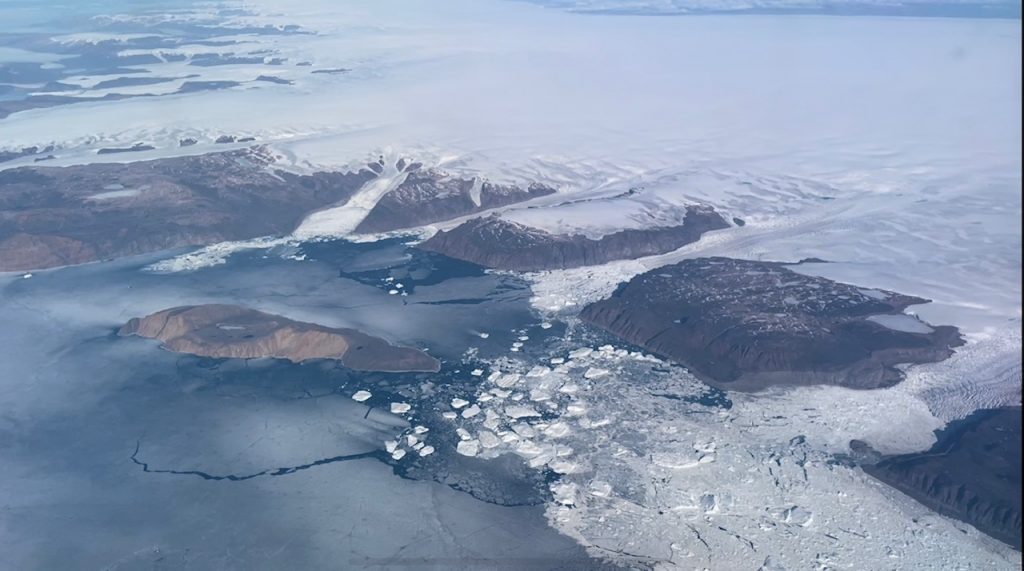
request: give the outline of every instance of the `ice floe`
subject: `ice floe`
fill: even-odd
[[[372,398],[372,394],[368,391],[364,390],[359,390],[352,395],[352,399],[358,402],[363,402]]]

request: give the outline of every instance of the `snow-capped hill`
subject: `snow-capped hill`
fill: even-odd
[[[385,194],[355,230],[359,233],[375,233],[422,226],[428,224],[449,220],[470,214],[522,202],[555,193],[556,189],[542,184],[532,183],[522,186],[514,184],[498,184],[477,177],[467,178],[454,175],[439,169],[421,169],[416,162],[402,167],[407,174],[404,181],[394,189]]]

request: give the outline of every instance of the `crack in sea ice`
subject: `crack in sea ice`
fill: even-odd
[[[315,467],[334,463],[367,458],[372,458],[386,462],[386,455],[380,450],[348,455],[343,455],[321,459],[305,464],[287,467],[272,468],[248,474],[236,474],[216,475],[198,470],[155,469],[150,467],[148,463],[137,458],[140,451],[140,442],[137,441],[135,449],[130,458],[133,464],[141,466],[145,473],[167,474],[176,475],[195,476],[205,480],[218,481],[244,481],[263,476],[284,476]]]

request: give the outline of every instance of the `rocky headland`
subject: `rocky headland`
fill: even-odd
[[[606,263],[614,260],[631,259],[667,253],[699,240],[705,232],[729,227],[729,223],[710,207],[692,206],[687,208],[683,222],[677,225],[646,228],[624,229],[595,239],[577,234],[553,234],[546,231],[503,219],[495,215],[472,219],[448,231],[440,231],[417,247],[491,268],[521,271],[535,271],[572,268]]]
[[[969,523],[979,530],[1020,550],[1022,546],[1022,495],[1021,490],[1022,468],[1022,408],[1018,406],[999,409],[977,411],[968,418],[955,422],[939,433],[937,442],[930,450],[919,453],[886,457],[876,464],[863,466],[865,472],[908,495],[944,515]]]
[[[691,259],[642,273],[620,287],[611,297],[588,305],[581,311],[581,318],[625,340],[681,364],[704,381],[721,388],[753,391],[777,384],[830,384],[861,389],[891,386],[904,378],[896,365],[942,361],[950,355],[953,347],[963,344],[957,328],[949,326],[932,327],[902,312],[909,306],[928,302],[924,299],[881,290],[873,290],[797,273],[784,264],[716,257]]]

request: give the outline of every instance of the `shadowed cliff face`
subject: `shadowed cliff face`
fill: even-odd
[[[684,223],[680,225],[645,229],[626,229],[594,239],[581,235],[559,235],[504,220],[496,216],[470,220],[449,231],[441,231],[418,247],[436,252],[492,268],[522,271],[535,271],[572,268],[606,263],[615,260],[632,259],[666,253],[698,240],[705,232],[729,227],[728,223],[710,207],[688,207]]]
[[[740,390],[757,390],[773,384],[830,384],[863,389],[892,386],[904,376],[894,365],[940,361],[950,356],[952,347],[962,344],[957,328],[946,326],[932,328],[901,312],[908,306],[928,302],[923,299],[853,286],[793,272],[780,263],[701,257],[662,267],[633,278],[607,299],[588,305],[580,317],[630,342],[686,365],[694,374],[713,385]]]
[[[555,193],[555,189],[541,184],[531,184],[524,188],[514,185],[502,185],[474,178],[467,179],[455,177],[438,170],[420,170],[418,163],[405,164],[403,160],[397,167],[408,172],[404,181],[396,188],[383,196],[355,230],[361,233],[376,233],[416,227],[525,201]]]
[[[310,211],[345,201],[376,174],[366,169],[356,172],[320,172],[309,175],[297,175],[273,169],[273,158],[261,148],[127,163],[94,164],[64,167],[25,167],[0,171],[0,271],[21,271],[82,263],[190,245],[197,245],[291,232]]]
[[[978,411],[966,419],[953,423],[939,434],[937,443],[927,452],[889,457],[874,465],[864,466],[865,472],[894,487],[942,514],[967,522],[979,530],[1020,550],[1022,526],[1021,514],[1022,492],[1021,482],[1022,410],[1020,406],[1001,409]]]
[[[244,359],[270,357],[299,362],[312,359],[332,359],[341,361],[348,368],[365,371],[400,372],[424,371],[435,372],[440,369],[440,362],[417,349],[392,345],[382,339],[370,336],[353,329],[337,329],[293,320],[234,305],[213,304],[172,308],[141,318],[134,318],[119,330],[119,335],[136,335],[160,340],[168,350],[202,356]]]

